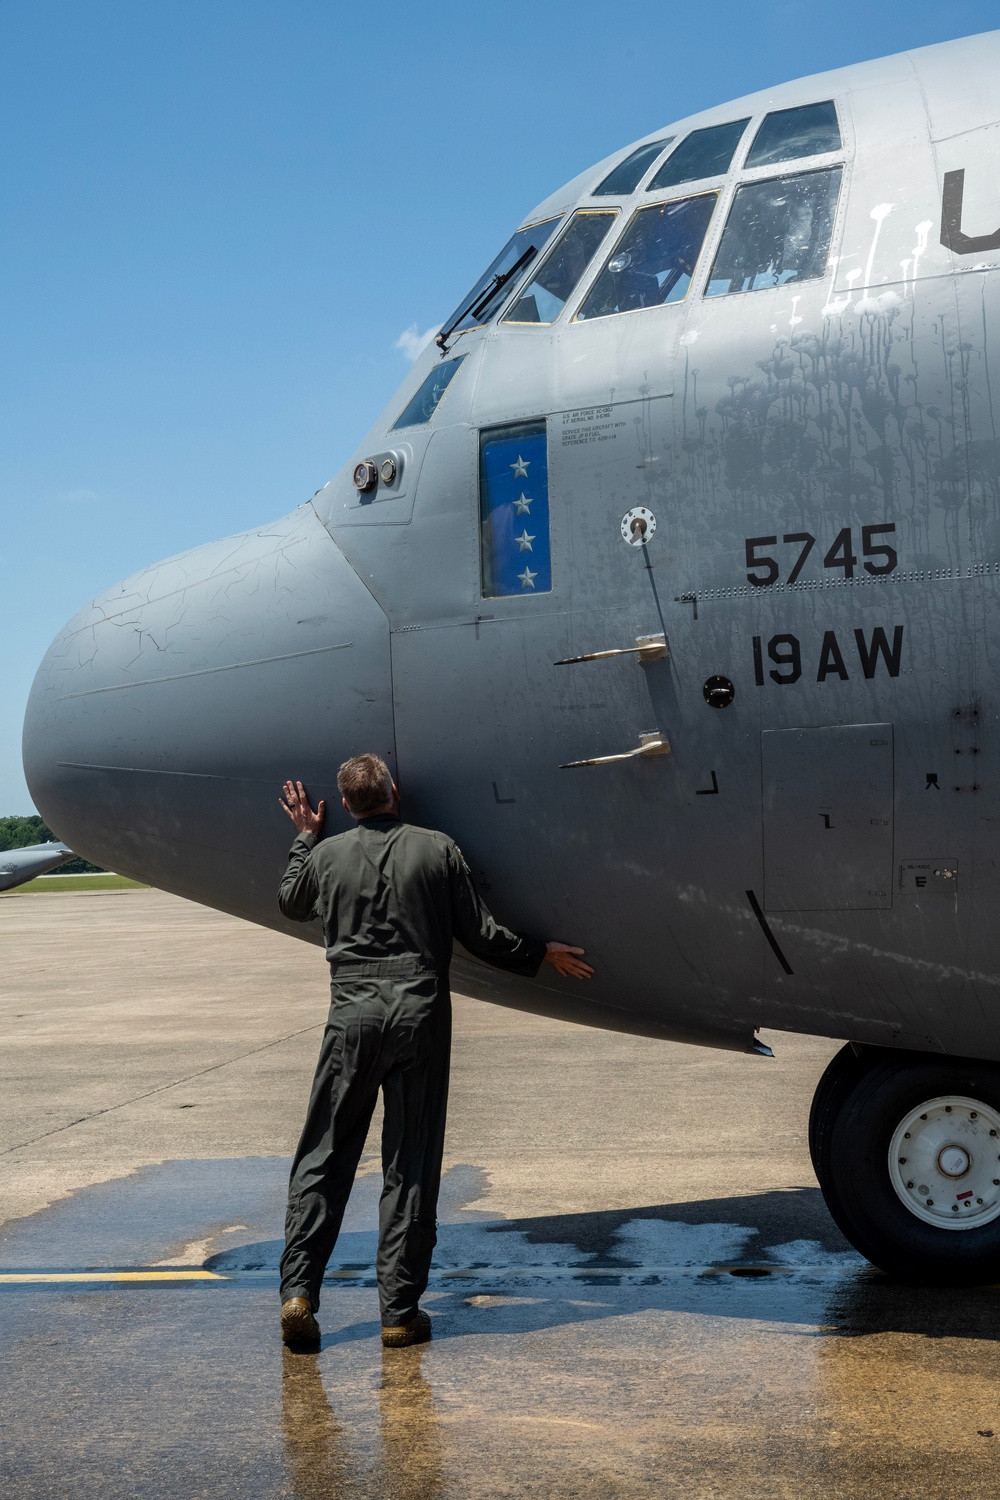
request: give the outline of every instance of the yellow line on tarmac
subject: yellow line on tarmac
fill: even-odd
[[[203,1269],[194,1270],[61,1272],[0,1273],[0,1284],[55,1283],[105,1282],[146,1282],[212,1280],[226,1280],[227,1278]]]

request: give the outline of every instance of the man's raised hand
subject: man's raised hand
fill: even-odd
[[[322,829],[325,816],[325,801],[321,799],[316,810],[311,807],[302,782],[293,782],[289,780],[284,784],[283,799],[279,797],[279,804],[294,824],[299,833],[311,833],[318,836]]]
[[[549,941],[546,946],[547,950],[545,955],[544,962],[551,964],[561,976],[581,979],[591,978],[595,970],[578,956],[586,951],[580,947],[575,947],[556,941]]]

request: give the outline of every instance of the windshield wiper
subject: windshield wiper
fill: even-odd
[[[537,253],[536,246],[530,245],[507,271],[495,275],[484,292],[478,295],[473,303],[462,308],[448,327],[436,336],[435,342],[443,353],[447,353],[447,340],[463,320],[468,316],[478,319],[493,298]]]

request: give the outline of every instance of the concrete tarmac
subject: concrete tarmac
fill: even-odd
[[[979,1497],[995,1493],[1000,1420],[1000,1300],[995,1289],[953,1292],[899,1288],[864,1264],[831,1223],[807,1159],[806,1124],[811,1091],[836,1043],[770,1033],[774,1061],[646,1041],[545,1021],[459,997],[440,1236],[428,1299],[435,1339],[422,1349],[381,1351],[373,1268],[379,1176],[377,1118],[324,1291],[319,1354],[283,1352],[277,1332],[277,1274],[285,1184],[325,1016],[327,975],[322,951],[161,893],[134,891],[0,896],[0,1425],[0,1493],[7,1499],[166,1497],[389,1497],[393,1500],[476,1500],[500,1496],[597,1497]]]

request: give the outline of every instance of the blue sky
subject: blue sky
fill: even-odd
[[[349,5],[311,0],[62,0],[7,0],[0,29],[0,233],[0,582],[6,626],[0,677],[0,814],[32,811],[20,768],[20,724],[32,674],[54,633],[92,595],[147,562],[284,514],[313,493],[338,468],[407,371],[407,331],[425,332],[448,314],[527,210],[587,165],[674,118],[776,82],[996,26],[996,7],[973,0],[822,6],[785,0],[691,6],[524,0],[493,7],[451,3]]]

